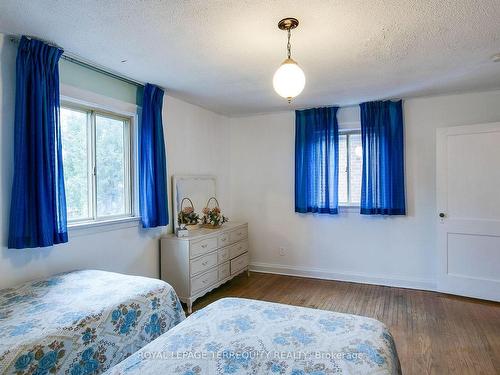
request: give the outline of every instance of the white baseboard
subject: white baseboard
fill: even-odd
[[[250,264],[250,271],[302,277],[341,281],[369,284],[388,286],[422,290],[436,291],[436,283],[428,279],[406,278],[400,278],[363,274],[343,273],[333,272],[323,269],[301,267],[266,263],[254,262]]]

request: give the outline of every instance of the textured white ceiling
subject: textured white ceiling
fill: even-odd
[[[299,19],[300,27],[292,33],[292,55],[305,71],[307,82],[303,93],[291,104],[292,108],[337,104],[342,105],[357,103],[365,100],[500,88],[500,63],[493,63],[489,57],[500,51],[500,0],[312,0],[294,1],[250,0],[172,0],[168,1],[96,0],[79,1],[35,0],[0,0],[0,31],[12,34],[28,34],[55,42],[70,52],[133,78],[162,85],[174,95],[217,112],[234,116],[283,110],[291,107],[272,90],[272,75],[285,57],[286,34],[277,28],[277,21],[290,15]]]

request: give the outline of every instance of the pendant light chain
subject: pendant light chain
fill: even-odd
[[[287,47],[287,54],[289,60],[291,57],[291,46],[290,42],[291,32],[289,27],[287,31],[288,32]]]

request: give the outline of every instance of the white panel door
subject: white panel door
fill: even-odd
[[[438,290],[443,292],[491,300],[500,301],[500,123],[483,124],[437,129],[437,191],[438,249],[439,264],[438,277]]]

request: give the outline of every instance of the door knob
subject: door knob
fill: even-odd
[[[444,218],[446,216],[445,213],[441,213],[443,212],[439,213],[439,217],[442,218]]]

